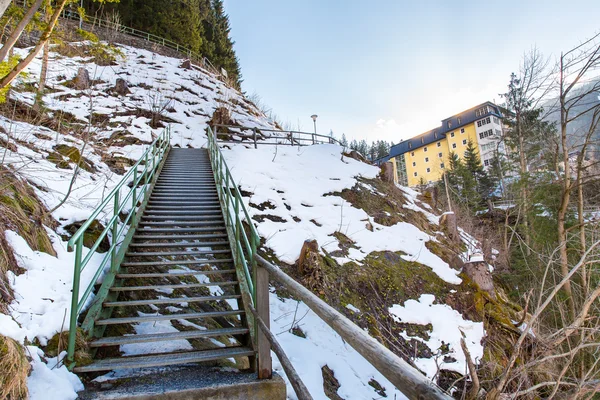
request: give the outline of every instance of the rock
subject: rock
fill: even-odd
[[[359,161],[367,163],[367,161],[365,157],[359,152],[355,150],[352,150],[347,156],[356,160]]]
[[[127,81],[119,77],[116,81],[115,88],[114,86],[113,91],[122,96],[126,95],[130,93],[130,91],[128,87]]]
[[[456,216],[453,212],[448,212],[441,215],[440,224],[444,229],[450,239],[456,242],[460,240],[460,239],[457,227]]]
[[[89,88],[91,83],[89,73],[87,69],[83,67],[79,67],[77,75],[75,79],[75,88],[79,90],[84,90]]]
[[[180,66],[180,68],[185,69],[192,69],[192,65],[191,60],[187,59],[183,61],[183,62]]]
[[[479,257],[476,261],[468,262],[464,264],[463,271],[474,283],[478,285],[480,289],[486,292],[494,299],[496,298],[496,295],[493,281],[492,276],[487,263],[484,261],[479,261]]]
[[[386,182],[393,183],[395,180],[394,167],[392,162],[390,161],[389,161],[381,165],[381,178]]]
[[[85,247],[90,248],[93,246],[100,236],[105,228],[98,220],[94,220],[83,235],[83,243]],[[70,236],[74,235],[77,231],[86,221],[78,221],[64,227],[64,230],[70,234]],[[110,244],[109,240],[106,235],[102,240],[97,250],[99,252],[107,252],[110,248]]]
[[[318,244],[316,240],[306,240],[303,245],[297,264],[298,272],[302,276],[303,282],[309,289],[321,292],[327,287],[325,274],[323,270],[324,266],[319,250]]]

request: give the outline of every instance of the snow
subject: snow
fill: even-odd
[[[47,341],[58,332],[68,330],[68,326],[71,304],[71,289],[73,285],[73,276],[74,254],[66,252],[66,242],[62,241],[58,235],[52,231],[47,230],[57,254],[57,258],[43,252],[33,251],[22,237],[12,231],[5,231],[6,238],[13,249],[20,267],[27,271],[23,274],[16,276],[10,272],[8,276],[11,286],[15,292],[15,299],[10,306],[12,319],[20,326],[15,330],[15,324],[0,324],[0,333],[21,342],[26,338],[31,341],[37,338],[42,345],[46,345]],[[81,294],[89,284],[103,255],[99,254],[94,254],[87,268],[81,273]],[[84,248],[83,256],[87,255],[87,249]]]
[[[368,383],[373,378],[386,389],[387,398],[400,400],[407,398],[400,392],[367,361],[349,345],[322,320],[303,303],[288,299],[279,299],[275,293],[270,293],[271,319],[271,329],[308,389],[315,399],[327,399],[323,391],[323,380],[321,368],[326,365],[333,370],[334,374],[340,385],[337,393],[341,397],[348,400],[353,399],[359,400],[381,398]],[[273,366],[277,373],[283,376],[288,385],[288,398],[296,399],[292,388],[276,356],[273,354]],[[292,324],[298,324],[307,337],[305,339],[291,333]]]
[[[32,360],[32,371],[27,383],[29,394],[29,398],[33,400],[37,399],[44,400],[73,400],[77,398],[77,391],[83,390],[84,386],[76,375],[72,373],[63,365],[59,365],[59,361],[66,356],[66,352],[61,353],[60,357],[46,358],[42,350],[34,346],[26,346],[27,352]],[[43,361],[44,357],[47,362]]]
[[[136,355],[162,353],[170,352],[180,350],[193,350],[192,345],[186,340],[180,339],[182,340],[174,340],[155,342],[129,344],[121,345],[120,349],[123,354],[129,356]],[[143,322],[133,325],[136,334],[148,334],[171,333],[180,332],[167,320],[163,321],[155,321]],[[151,314],[147,314],[142,312],[138,312],[139,316],[155,315],[159,313]]]
[[[483,323],[465,320],[459,312],[444,304],[433,304],[436,296],[429,294],[422,294],[418,300],[407,300],[404,305],[394,305],[388,309],[394,320],[399,322],[423,325],[431,324],[432,328],[429,333],[430,339],[426,341],[419,337],[411,337],[406,334],[402,335],[407,339],[414,339],[425,343],[435,355],[443,344],[449,345],[449,353],[442,356],[450,356],[457,360],[454,362],[443,362],[444,357],[440,357],[437,361],[443,368],[462,373],[466,371],[466,360],[460,345],[460,339],[464,336],[472,358],[477,362],[483,357],[483,347],[481,343],[484,336],[484,330]],[[433,358],[417,358],[414,363],[430,377],[434,376],[438,369],[435,357]]]
[[[358,308],[351,304],[347,304],[345,307],[354,313],[358,313],[362,312]]]
[[[223,149],[223,153],[237,182],[243,190],[251,192],[251,197],[243,199],[251,216],[268,214],[282,218],[286,222],[275,222],[267,219],[257,224],[258,234],[266,239],[266,245],[274,251],[280,261],[292,264],[297,260],[304,241],[314,239],[328,252],[340,249],[338,241],[332,235],[336,232],[341,232],[353,240],[359,249],[351,249],[348,259],[361,262],[369,253],[377,251],[401,251],[405,253],[404,259],[429,266],[443,280],[452,284],[460,284],[462,280],[458,276],[459,271],[454,270],[445,262],[426,248],[425,243],[435,239],[409,223],[401,222],[389,227],[375,223],[364,210],[355,208],[341,197],[329,194],[351,188],[358,182],[357,177],[374,178],[379,171],[376,167],[345,157],[342,162],[342,146],[324,144],[301,148],[288,146],[265,146],[255,149],[233,144],[230,149]],[[425,213],[432,222],[437,224],[439,218],[415,205],[416,194],[407,189],[410,208]],[[249,206],[250,202],[257,204],[268,202],[276,208],[263,211]],[[373,231],[367,229],[365,220],[373,226]]]

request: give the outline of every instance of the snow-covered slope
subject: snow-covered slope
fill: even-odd
[[[158,103],[164,105],[159,125],[171,127],[173,146],[203,147],[206,142],[205,129],[217,107],[227,107],[233,121],[244,126],[271,127],[267,119],[237,92],[204,72],[179,68],[182,61],[127,47],[121,47],[126,58],[111,66],[99,66],[87,57],[68,57],[52,52],[48,83],[51,89],[43,100],[50,113],[60,124],[45,122],[46,128],[20,116],[0,117],[0,125],[10,146],[3,150],[3,163],[32,184],[36,193],[49,210],[59,204],[68,191],[75,163],[59,153],[61,145],[81,150],[88,166],[77,178],[67,202],[52,213],[60,225],[56,232],[48,231],[58,256],[34,251],[16,231],[4,232],[25,274],[9,274],[8,279],[16,294],[8,315],[0,314],[0,334],[12,337],[22,343],[37,341],[26,348],[31,354],[33,370],[28,382],[32,399],[73,399],[82,383],[63,367],[54,368],[58,360],[44,357],[41,349],[54,334],[67,328],[64,316],[69,314],[73,254],[66,251],[66,243],[61,237],[64,225],[85,219],[119,181],[128,167],[127,160],[136,160],[162,127],[152,127],[149,112]],[[429,245],[443,240],[438,216],[418,200],[416,192],[401,187],[405,201],[399,207],[417,214],[432,228],[426,231],[407,219],[388,226],[379,223],[363,209],[357,208],[338,194],[357,186],[377,197],[383,194],[363,180],[377,177],[378,169],[342,155],[342,149],[334,144],[307,147],[263,146],[256,149],[234,144],[223,150],[235,178],[245,192],[251,193],[247,205],[266,244],[281,262],[294,264],[306,239],[315,239],[339,266],[356,265],[368,269],[371,255],[381,252],[393,252],[409,265],[423,266],[443,285],[445,294],[455,291],[462,281],[448,260],[431,250]],[[302,303],[284,298],[273,289],[271,296],[272,328],[315,398],[326,399],[322,368],[327,365],[339,383],[338,394],[345,399],[379,398],[384,388],[387,398],[404,398],[391,384]],[[465,361],[458,342],[463,330],[473,357],[482,356],[483,323],[470,321],[446,303],[439,294],[420,292],[409,300],[391,305],[387,316],[405,324],[417,324],[429,332],[429,340],[404,331],[400,324],[398,338],[422,343],[435,353],[443,343],[449,345],[444,360],[431,357],[417,357],[413,362],[433,379],[437,369],[436,362],[446,369],[465,372]],[[34,95],[25,83],[37,81],[40,65],[38,61],[29,65],[28,76],[18,83],[12,98],[33,105]],[[89,90],[75,90],[70,82],[81,66],[87,68],[94,82]],[[121,96],[110,91],[118,77],[128,81],[131,93]],[[335,235],[338,231],[354,242],[345,252],[335,251],[345,247]],[[356,315],[357,322],[364,311],[349,303],[344,305],[347,315]],[[87,285],[94,268],[93,260],[82,278],[82,285]],[[295,335],[293,327],[299,327],[306,337]],[[269,209],[262,211],[255,206],[266,203]],[[57,382],[50,388],[46,385],[49,380]]]

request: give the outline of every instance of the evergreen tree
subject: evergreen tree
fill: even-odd
[[[343,147],[348,147],[348,142],[346,137],[345,134],[342,134],[342,136],[341,141],[340,141]]]

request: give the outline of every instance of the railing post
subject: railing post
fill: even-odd
[[[74,270],[73,283],[71,307],[69,335],[68,341],[67,354],[68,354],[67,359],[69,364],[74,361],[73,357],[74,357],[77,328],[77,320],[79,296],[80,277],[83,241],[83,235],[81,235],[75,244],[75,257]]]
[[[133,193],[132,198],[132,211],[135,216],[135,209],[137,205],[137,195],[138,175],[137,166],[136,166],[134,171],[133,178],[133,185],[132,189]]]
[[[315,136],[316,135],[312,134],[312,143],[314,146],[315,142]]]
[[[264,268],[256,268],[256,284],[255,288],[256,294],[256,306],[257,314],[267,327],[270,328],[269,290],[269,280],[268,271]],[[272,378],[272,369],[271,348],[270,343],[267,337],[264,333],[262,329],[256,329],[258,357],[258,379],[268,379]],[[253,258],[253,263],[257,262]]]
[[[257,149],[257,129],[255,126],[253,129],[253,134],[254,148]]]
[[[118,232],[119,198],[120,191],[116,191],[115,194],[113,209],[114,207],[114,219],[112,229],[112,237],[111,264],[111,271],[114,272],[117,270],[117,247],[116,245]]]

